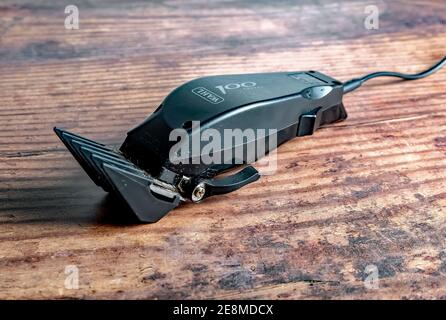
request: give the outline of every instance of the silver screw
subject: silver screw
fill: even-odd
[[[193,202],[197,202],[203,199],[204,196],[206,191],[205,189],[205,185],[203,183],[199,183],[194,189],[192,193],[192,194],[191,198]]]

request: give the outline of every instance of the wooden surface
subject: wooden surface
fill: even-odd
[[[94,185],[51,131],[56,125],[105,143],[120,145],[128,129],[141,122],[173,88],[192,78],[206,75],[271,71],[319,70],[342,80],[383,69],[416,72],[432,64],[446,53],[446,3],[442,1],[327,1],[155,1],[76,1],[80,14],[80,30],[65,30],[64,1],[3,0],[0,5],[0,298],[136,298],[153,299],[176,298],[334,298],[446,298],[446,70],[424,80],[408,83],[378,80],[344,98],[349,118],[344,122],[320,130],[313,136],[296,139],[278,149],[279,171],[235,193],[180,207],[154,225],[129,224],[128,211]],[[381,11],[379,31],[364,29],[365,7],[373,2]],[[79,289],[65,288],[65,268],[71,264],[79,268]],[[377,266],[379,273],[379,290],[365,287],[368,264]]]

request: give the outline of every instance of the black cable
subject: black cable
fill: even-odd
[[[345,82],[343,86],[345,93],[351,92],[359,87],[365,82],[371,79],[379,77],[395,77],[400,78],[404,80],[415,80],[423,78],[428,76],[434,73],[439,70],[446,65],[446,56],[430,68],[420,73],[416,74],[405,74],[397,72],[389,72],[387,71],[371,73],[361,78],[356,78]]]

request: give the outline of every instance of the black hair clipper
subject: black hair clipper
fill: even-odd
[[[140,125],[128,132],[126,139],[118,151],[61,129],[55,128],[55,132],[94,182],[106,191],[117,194],[127,203],[141,222],[156,222],[183,201],[197,202],[213,195],[229,193],[259,179],[259,172],[248,164],[259,159],[258,152],[253,156],[245,156],[248,152],[237,153],[236,150],[246,151],[253,145],[262,142],[266,154],[282,143],[299,136],[311,135],[320,126],[345,119],[347,114],[342,103],[343,94],[353,90],[372,77],[352,80],[344,84],[318,71],[211,76],[196,79],[182,85],[169,94],[158,108]],[[208,162],[193,152],[190,142],[208,131],[223,137],[228,129],[243,131],[249,129],[263,132],[263,135],[222,144],[211,150],[212,156],[226,161]],[[240,166],[241,171],[222,177],[217,177],[221,173]],[[434,72],[445,64],[444,60],[426,72]],[[387,73],[375,76],[417,76]],[[173,157],[180,148],[186,151],[178,158]],[[199,139],[198,149],[203,150],[204,139]],[[172,138],[172,133],[177,130],[183,133]],[[273,133],[275,143],[271,143]]]

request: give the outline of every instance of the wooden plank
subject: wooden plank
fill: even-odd
[[[363,28],[365,1],[228,1],[207,3],[200,1],[79,1],[80,30],[64,30],[64,4],[51,1],[4,0],[0,9],[0,298],[284,298],[446,298],[446,243],[446,110],[444,106],[446,71],[418,82],[377,81],[344,98],[349,117],[345,122],[321,129],[313,136],[296,139],[278,149],[278,172],[232,194],[178,208],[154,225],[129,225],[128,211],[95,186],[78,166],[51,130],[56,124],[99,141],[119,145],[128,129],[142,121],[174,87],[195,77],[211,74],[315,69],[343,80],[381,69],[417,72],[444,56],[446,6],[443,1],[377,1],[381,14],[379,31]],[[71,290],[64,287],[66,265],[79,267],[79,289]],[[368,289],[364,284],[367,265],[376,265],[380,276],[379,289]]]

